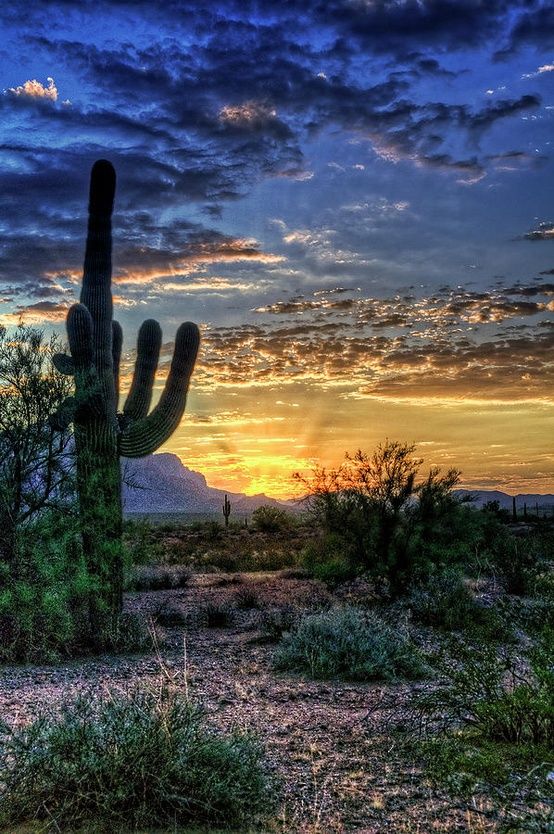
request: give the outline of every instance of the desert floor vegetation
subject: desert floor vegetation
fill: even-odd
[[[127,525],[127,549],[140,554],[138,566],[128,562],[124,616],[148,637],[114,653],[79,657],[69,644],[39,643],[26,664],[5,658],[0,681],[1,748],[0,813],[5,833],[31,823],[27,831],[87,830],[134,831],[382,832],[551,832],[552,823],[554,681],[552,671],[553,592],[549,530],[545,525],[509,546],[525,550],[525,586],[516,595],[497,554],[480,552],[478,565],[473,559],[434,563],[426,575],[416,574],[405,594],[392,593],[381,576],[351,568],[346,578],[309,570],[319,541],[326,555],[326,534],[304,519],[279,532],[212,529],[212,525]],[[499,523],[478,510],[473,525]],[[234,555],[230,571],[221,554]],[[514,535],[506,525],[499,537]]]

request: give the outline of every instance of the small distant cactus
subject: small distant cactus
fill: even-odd
[[[61,429],[73,423],[74,427],[81,529],[87,568],[96,585],[90,601],[89,612],[91,633],[98,644],[105,645],[119,629],[123,587],[123,558],[120,456],[141,457],[151,453],[167,440],[179,424],[185,408],[187,391],[199,347],[199,331],[195,324],[188,322],[180,326],[176,335],[173,359],[163,393],[156,407],[149,413],[157,364],[161,345],[161,328],[155,320],[146,320],[139,330],[136,363],[131,387],[122,412],[118,412],[119,384],[119,368],[122,344],[122,331],[119,324],[112,320],[111,269],[111,221],[116,181],[115,170],[107,160],[98,160],[91,171],[88,229],[80,303],[71,307],[66,318],[70,355],[56,354],[53,362],[60,372],[74,376],[76,396],[66,399],[51,420],[53,427]]]
[[[229,523],[229,519],[231,511],[231,503],[229,502],[227,494],[225,494],[224,499],[223,508],[222,506],[225,523],[225,527],[228,527]]]

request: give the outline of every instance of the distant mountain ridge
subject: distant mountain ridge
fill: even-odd
[[[473,490],[459,489],[454,491],[454,494],[459,497],[471,496],[476,506],[482,506],[488,502],[494,501],[498,501],[500,507],[511,511],[513,504],[513,497],[501,491],[493,490]],[[525,504],[527,505],[527,509],[532,512],[538,502],[539,509],[544,509],[554,506],[554,494],[526,494],[520,493],[515,496],[517,510],[522,512]]]
[[[125,513],[221,513],[225,493],[232,503],[231,518],[251,513],[259,506],[267,504],[296,512],[302,509],[301,505],[286,501],[280,501],[262,494],[248,496],[243,493],[234,493],[208,486],[204,475],[185,466],[177,455],[170,453],[160,453],[137,459],[124,459],[123,466],[124,485],[123,498]],[[501,507],[512,510],[512,496],[497,490],[471,490],[461,489],[454,492],[459,497],[472,496],[475,506],[481,506],[490,501],[498,501]],[[518,510],[522,512],[524,502],[531,513],[538,502],[540,509],[554,506],[554,495],[520,494],[515,497]]]
[[[290,502],[276,500],[263,494],[248,496],[242,493],[236,493],[208,486],[204,475],[185,466],[177,455],[170,453],[160,453],[137,459],[123,459],[123,504],[125,513],[221,513],[225,493],[231,502],[231,518],[253,512],[257,507],[267,504],[293,511],[299,509]]]

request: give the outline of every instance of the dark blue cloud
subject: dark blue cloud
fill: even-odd
[[[543,43],[551,14],[544,2],[458,0],[357,3],[287,0],[280,2],[222,2],[212,5],[172,0],[162,5],[130,0],[47,1],[31,5],[24,19],[10,7],[3,8],[6,40],[0,62],[12,74],[19,59],[15,87],[39,73],[55,76],[61,93],[56,101],[5,91],[0,97],[2,137],[0,145],[1,279],[29,295],[34,281],[43,293],[53,292],[51,276],[76,269],[81,256],[88,171],[96,156],[110,156],[119,174],[117,229],[121,270],[138,265],[163,271],[192,252],[203,234],[215,247],[219,238],[232,241],[237,235],[224,225],[225,205],[248,206],[249,195],[270,181],[278,193],[280,181],[307,182],[333,141],[346,157],[356,141],[374,153],[361,167],[375,177],[406,170],[437,175],[438,189],[480,182],[490,172],[532,169],[547,155],[529,150],[530,140],[518,147],[511,128],[540,113],[541,101],[533,90],[518,83],[490,100],[478,76],[487,70],[492,49],[516,50],[521,44]],[[315,273],[341,274],[341,259],[313,267]],[[488,139],[505,124],[509,140]],[[454,186],[442,186],[446,174]]]

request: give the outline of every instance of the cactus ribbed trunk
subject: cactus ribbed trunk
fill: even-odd
[[[105,437],[101,449],[95,448],[97,439],[96,426],[90,426],[83,430],[75,429],[75,441],[77,456],[77,478],[81,531],[83,547],[88,573],[93,582],[89,603],[89,627],[92,641],[100,646],[107,645],[117,636],[119,619],[123,600],[123,561],[121,488],[119,458],[117,451],[117,439],[114,435]]]
[[[96,168],[101,175],[91,179],[88,228],[84,265],[83,286],[80,301],[90,315],[73,317],[74,331],[70,342],[75,365],[75,387],[77,401],[86,402],[88,407],[77,409],[74,418],[74,427],[77,462],[77,479],[83,548],[88,571],[93,584],[89,602],[90,634],[94,642],[104,646],[116,638],[122,605],[123,570],[121,481],[119,464],[115,364],[119,365],[119,356],[114,357],[113,305],[111,295],[112,251],[111,218],[115,188],[115,172],[105,163],[97,163]],[[94,374],[90,374],[90,355],[85,356],[86,366],[81,373],[78,367],[84,345],[88,354],[91,348]]]
[[[93,586],[89,602],[90,634],[97,646],[109,646],[118,635],[122,607],[123,571],[122,518],[120,456],[139,457],[151,453],[167,440],[178,425],[184,412],[187,392],[199,345],[199,329],[190,322],[181,325],[177,331],[174,354],[166,384],[158,405],[149,413],[162,335],[158,322],[149,319],[140,327],[133,381],[122,413],[118,413],[119,378],[122,332],[118,323],[112,320],[113,308],[111,289],[111,219],[115,190],[115,171],[109,162],[100,159],[93,167],[91,174],[88,229],[81,299],[68,311],[67,328],[71,355],[56,354],[53,361],[60,372],[75,376],[75,396],[67,399],[50,419],[55,428],[65,428],[72,421],[74,425],[80,517],[85,560]]]

